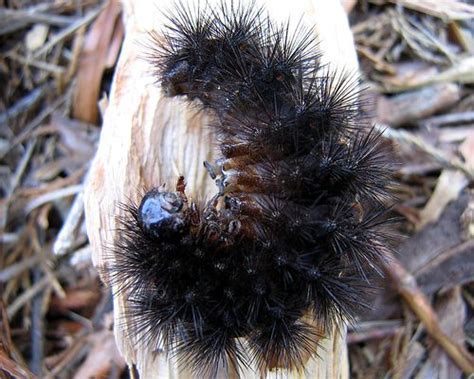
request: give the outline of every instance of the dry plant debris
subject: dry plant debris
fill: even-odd
[[[90,249],[84,229],[82,188],[100,133],[99,98],[107,93],[124,32],[119,1],[83,0],[36,1],[32,0],[0,0],[0,244],[0,378],[18,378],[121,377],[127,370],[113,342],[110,292],[102,286],[89,258]],[[398,167],[397,205],[394,210],[402,219],[396,227],[401,237],[394,246],[397,252],[389,262],[371,311],[366,312],[349,331],[351,374],[353,378],[458,378],[474,373],[474,191],[474,2],[454,0],[361,0],[345,2],[361,63],[363,80],[369,88],[372,106],[366,110],[394,148]]]
[[[54,1],[14,1],[0,2],[0,80],[2,84],[0,102],[0,227],[1,236],[0,273],[0,331],[0,378],[64,377],[90,378],[98,375],[118,378],[125,370],[125,364],[115,346],[111,322],[111,294],[101,284],[88,255],[89,248],[84,226],[82,191],[89,164],[94,155],[100,131],[97,104],[102,93],[107,92],[123,36],[119,2],[94,0]],[[91,54],[90,48],[101,54]],[[97,48],[92,41],[100,41]]]

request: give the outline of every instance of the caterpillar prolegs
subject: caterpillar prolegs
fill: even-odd
[[[273,22],[261,6],[224,2],[213,10],[178,4],[168,18],[169,23],[162,34],[154,35],[150,58],[165,96],[183,96],[194,106],[213,115],[212,129],[218,138],[221,157],[215,162],[205,162],[205,168],[216,181],[216,195],[206,201],[200,202],[186,196],[185,178],[180,178],[175,188],[157,187],[147,192],[139,204],[127,204],[120,235],[113,247],[114,259],[110,263],[110,276],[117,289],[126,293],[131,330],[152,350],[159,346],[199,372],[213,374],[220,365],[302,368],[306,355],[314,353],[315,342],[329,332],[334,324],[351,320],[358,308],[362,307],[372,273],[378,271],[383,259],[387,205],[390,199],[391,167],[380,134],[372,129],[360,112],[360,95],[354,78],[323,64],[313,30]]]

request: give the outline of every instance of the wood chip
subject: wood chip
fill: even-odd
[[[466,187],[469,181],[462,172],[451,170],[444,170],[438,179],[438,181],[435,190],[428,203],[420,213],[420,221],[417,227],[418,231],[420,229],[430,222],[436,222],[447,205],[453,200],[457,199],[462,190]]]

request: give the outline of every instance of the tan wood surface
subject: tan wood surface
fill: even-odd
[[[212,160],[216,149],[212,134],[207,127],[208,117],[202,113],[198,114],[178,98],[163,98],[147,61],[143,58],[146,54],[147,32],[160,30],[163,24],[162,11],[174,8],[171,0],[123,0],[126,34],[104,118],[99,147],[91,167],[85,191],[86,225],[93,250],[93,261],[107,284],[104,256],[115,239],[116,216],[120,214],[119,203],[130,199],[137,201],[142,187],[148,188],[165,183],[172,188],[179,174],[185,175],[188,197],[204,199],[215,192],[215,185],[208,177],[201,163],[205,160]],[[296,24],[301,18],[305,24],[316,27],[325,61],[330,63],[332,68],[355,72],[358,68],[352,37],[345,14],[338,0],[306,0],[276,1],[263,1],[273,19],[287,20],[289,16]],[[117,345],[129,365],[135,364],[141,378],[192,378],[191,374],[182,370],[162,352],[151,351],[129,336],[126,329],[127,320],[123,318],[127,300],[117,295],[114,300],[115,332]],[[342,332],[336,332],[329,338],[320,341],[321,345],[317,350],[318,357],[308,360],[304,373],[267,372],[261,373],[249,371],[240,373],[242,378],[348,378],[348,365],[345,338],[345,329],[341,327]],[[236,377],[236,372],[219,373],[219,378]]]

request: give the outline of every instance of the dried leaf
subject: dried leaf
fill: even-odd
[[[462,27],[459,22],[452,22],[449,26],[452,34],[457,43],[460,44],[465,51],[471,54],[474,54],[474,37],[471,31],[467,28]]]
[[[460,218],[468,203],[469,196],[463,193],[457,200],[448,205],[436,222],[427,225],[413,236],[402,243],[398,248],[399,252],[399,259],[410,272],[415,273],[422,270],[422,267],[426,265],[443,252],[455,247],[461,243],[461,227]]]
[[[77,77],[77,87],[74,95],[73,112],[74,117],[89,123],[97,123],[99,114],[97,103],[99,98],[101,81],[104,70],[107,65],[107,61],[109,46],[115,46],[118,44],[113,42],[115,33],[123,34],[123,30],[117,27],[117,22],[121,13],[121,6],[119,2],[115,0],[109,0],[103,11],[97,18],[92,25],[87,35],[82,54],[79,63],[79,67]]]
[[[438,179],[438,182],[432,196],[425,207],[420,213],[420,222],[417,226],[418,230],[431,222],[436,222],[447,205],[453,200],[457,199],[462,190],[466,187],[469,181],[468,180],[463,173],[453,170],[443,170],[443,171]]]
[[[409,379],[413,377],[413,374],[424,357],[426,353],[426,350],[420,342],[414,341],[408,347],[406,354],[406,358],[403,364],[402,370],[398,377],[404,379]]]
[[[474,280],[474,240],[471,240],[444,251],[432,260],[420,270],[415,273],[419,287],[427,294],[432,294],[441,289],[450,289],[456,286],[465,284]]]
[[[471,252],[462,245],[461,233],[462,227],[460,220],[461,215],[466,209],[469,199],[468,194],[463,193],[458,199],[447,206],[437,222],[428,224],[414,235],[399,245],[397,257],[406,269],[414,275],[419,285],[425,293],[430,294],[436,292],[443,286],[452,287],[458,284],[458,278],[462,281],[473,274],[472,264],[473,260],[469,261]],[[387,288],[378,294],[372,305],[372,310],[364,315],[365,319],[377,320],[387,318],[400,313],[400,309],[396,295],[392,288]],[[456,277],[442,274],[446,263],[450,265],[449,270],[460,272],[462,276]],[[386,287],[385,282],[381,280],[380,287]]]
[[[467,167],[472,171],[474,172],[474,129],[473,131],[472,127],[470,132],[464,141],[459,148],[459,151],[463,157],[465,161],[466,167]]]
[[[395,3],[420,12],[447,20],[455,20],[470,19],[474,18],[474,6],[458,0],[390,0],[390,2]]]
[[[465,337],[463,328],[466,320],[465,309],[465,305],[462,298],[460,288],[456,287],[451,290],[438,297],[434,306],[436,312],[442,328],[454,340],[461,344],[465,342]],[[445,353],[438,345],[433,345],[430,349],[428,358],[420,372],[436,372],[439,378],[462,378],[462,371],[447,357]]]
[[[461,222],[462,228],[461,234],[463,242],[474,238],[474,191],[471,190],[470,193],[469,201],[464,211],[461,216]]]
[[[443,83],[430,86],[426,86],[421,89],[405,93],[391,97],[379,97],[377,105],[377,114],[380,122],[395,126],[412,123],[418,120],[432,115],[457,103],[461,97],[461,92],[460,87],[452,83]]]
[[[112,331],[104,330],[94,334],[89,339],[92,345],[91,349],[89,351],[86,359],[75,374],[75,379],[85,379],[99,377],[109,377],[114,368],[117,369],[117,367],[121,369],[125,368],[125,362],[118,351]]]
[[[69,151],[83,160],[87,160],[91,159],[96,149],[95,145],[98,140],[98,136],[99,132],[96,127],[83,123],[77,120],[70,119],[55,113],[51,119],[50,125],[60,133],[60,140]]]
[[[440,83],[458,82],[459,83],[470,84],[474,83],[474,56],[467,56],[461,58],[452,66],[441,72],[434,68],[429,71],[420,72],[416,75],[413,75],[409,78],[397,77],[385,77],[382,79],[385,92],[399,92],[414,88],[418,88],[429,84]]]

